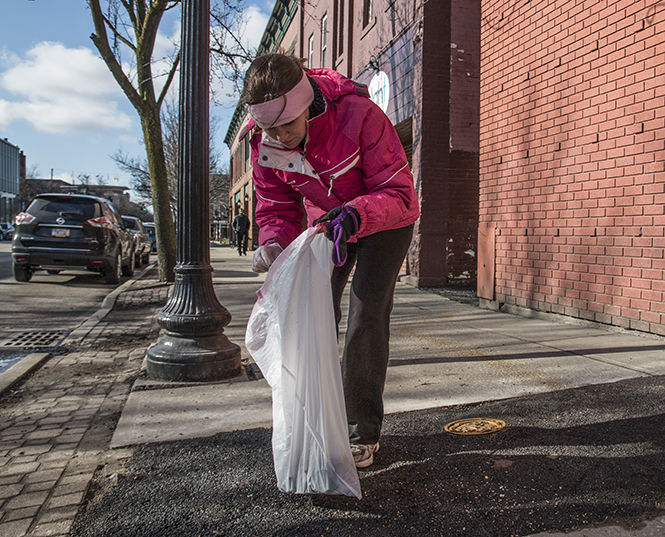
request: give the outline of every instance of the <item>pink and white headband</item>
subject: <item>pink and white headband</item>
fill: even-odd
[[[282,125],[289,123],[302,114],[311,104],[314,98],[314,93],[311,85],[304,71],[303,71],[301,80],[290,90],[283,95],[269,101],[256,104],[248,105],[249,112],[255,122],[260,128],[264,129]]]

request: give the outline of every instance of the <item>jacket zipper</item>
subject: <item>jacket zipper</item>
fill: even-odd
[[[305,141],[301,150],[301,157],[303,164],[306,158],[306,151],[305,149],[309,140],[309,129],[307,129]],[[333,182],[334,176],[330,176],[329,183],[328,192],[327,194],[329,198],[332,195],[333,191]],[[325,187],[325,184],[317,171],[315,170],[318,179]],[[311,167],[314,168],[314,166]]]

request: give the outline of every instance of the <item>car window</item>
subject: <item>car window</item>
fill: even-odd
[[[122,218],[123,223],[124,223],[126,228],[131,229],[137,229],[137,226],[135,221],[131,219],[126,218]]]
[[[59,217],[65,218],[66,221],[82,222],[89,219],[101,216],[99,204],[92,200],[85,199],[67,198],[37,198],[32,201],[25,211],[44,222],[54,222]]]

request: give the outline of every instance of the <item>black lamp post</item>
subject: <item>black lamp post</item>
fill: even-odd
[[[166,331],[156,344],[148,350],[147,368],[150,378],[184,381],[211,381],[237,376],[241,373],[240,348],[224,336],[223,329],[230,321],[231,315],[218,301],[213,287],[209,243],[209,0],[182,0],[182,28],[179,111],[180,115],[179,136],[177,259],[174,288],[168,302],[157,316],[157,322]]]

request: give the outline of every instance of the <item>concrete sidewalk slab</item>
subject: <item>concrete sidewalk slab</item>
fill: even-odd
[[[132,445],[212,436],[217,433],[259,427],[270,427],[272,423],[271,391],[265,380],[251,382],[243,381],[212,383],[207,383],[198,386],[176,387],[133,391],[127,401],[109,447],[114,448]]]
[[[665,339],[577,322],[558,322],[552,319],[528,318],[488,310],[452,301],[438,294],[397,283],[391,327],[391,356],[384,396],[386,412],[391,413],[502,399],[630,379],[665,374]],[[267,426],[271,421],[271,392],[264,380],[226,383],[206,383],[177,388],[168,383],[154,383],[146,391],[139,385],[130,395],[113,438],[112,446],[121,446],[207,436],[221,432]],[[221,303],[234,315],[225,334],[242,349],[244,359],[252,361],[244,346],[244,330],[264,275],[252,275],[250,256],[240,258],[231,248],[212,248],[211,253],[216,291]],[[346,327],[343,321],[339,327],[342,335]]]

